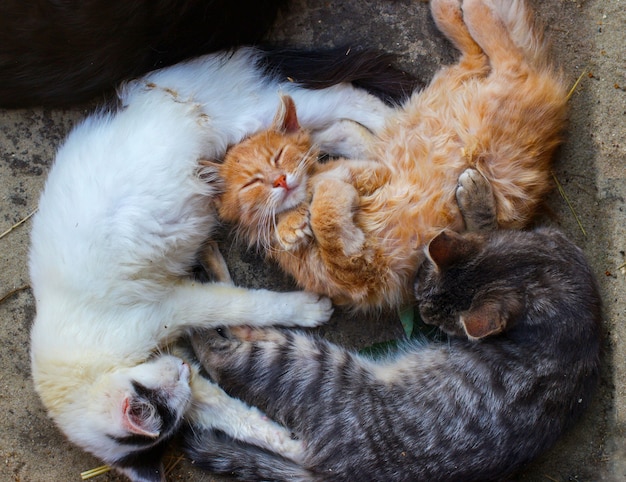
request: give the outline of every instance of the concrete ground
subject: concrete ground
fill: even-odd
[[[583,420],[551,450],[512,479],[522,481],[626,481],[626,209],[626,5],[624,0],[535,0],[537,14],[553,43],[554,56],[562,66],[569,85],[582,78],[570,101],[570,122],[566,141],[558,155],[554,171],[572,207],[556,190],[549,200],[551,212],[544,221],[557,224],[586,251],[598,278],[605,304],[606,343],[601,384],[595,400]],[[28,350],[28,335],[35,308],[28,277],[27,258],[30,225],[28,220],[0,238],[0,481],[79,481],[81,472],[102,464],[68,443],[48,419],[32,387]],[[427,3],[407,0],[294,0],[290,12],[280,18],[270,36],[273,41],[302,46],[365,45],[398,53],[402,67],[427,81],[440,65],[452,62],[456,54],[436,30],[429,17]],[[9,229],[36,209],[39,195],[55,150],[73,123],[85,116],[91,106],[66,110],[43,109],[0,111],[0,233]],[[338,312],[321,332],[336,341],[357,347],[398,335],[397,319],[388,314],[381,320],[354,320]],[[228,261],[238,284],[283,287],[290,282],[252,255],[230,248]],[[169,480],[203,481],[216,480],[211,475],[198,473],[174,451],[167,461],[172,467]],[[93,480],[113,481],[122,479],[108,473]]]

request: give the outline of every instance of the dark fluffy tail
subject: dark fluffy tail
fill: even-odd
[[[295,462],[253,445],[242,443],[217,430],[197,430],[188,426],[183,432],[183,449],[191,461],[193,465],[213,473],[233,476],[242,481],[288,481],[292,482],[319,481],[323,479]]]
[[[373,50],[340,47],[326,50],[304,50],[276,48],[264,48],[260,65],[270,75],[275,75],[281,80],[290,80],[310,89],[321,89],[343,82],[350,82],[356,86],[366,90],[389,103],[401,103],[417,89],[423,87],[422,83],[407,73],[400,70],[394,66],[395,55]]]

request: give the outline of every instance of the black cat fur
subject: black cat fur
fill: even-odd
[[[121,81],[202,54],[259,41],[272,24],[279,10],[285,7],[288,0],[91,0],[66,1],[44,0],[3,0],[0,4],[0,107],[11,108],[39,105],[64,106],[88,100],[111,89]]]

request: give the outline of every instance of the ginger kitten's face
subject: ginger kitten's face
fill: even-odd
[[[221,197],[220,216],[227,221],[238,223],[238,227],[247,231],[270,230],[275,224],[275,216],[294,207],[307,200],[307,182],[317,159],[317,152],[311,147],[310,138],[306,132],[283,133],[273,130],[259,134],[233,147],[227,154],[223,163],[219,168],[224,187],[224,192]],[[250,238],[259,239],[263,237],[259,234]]]

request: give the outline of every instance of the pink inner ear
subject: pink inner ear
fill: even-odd
[[[454,231],[444,230],[434,238],[430,242],[427,249],[428,256],[438,267],[443,268],[450,266],[467,253],[469,249],[468,242]]]
[[[282,118],[279,117],[280,130],[285,133],[294,133],[301,129],[298,121],[295,103],[291,97],[287,95],[281,95],[281,106],[279,110],[278,117],[282,114]]]
[[[152,438],[155,438],[159,436],[159,431],[155,432],[149,429],[152,427],[148,427],[148,421],[142,417],[135,414],[131,407],[131,397],[126,396],[122,405],[123,416],[122,417],[124,428],[130,432],[135,434],[142,435]]]
[[[494,335],[502,332],[506,324],[506,320],[503,318],[496,305],[489,303],[477,309],[472,310],[462,315],[460,320],[464,327],[468,338],[473,339],[479,339],[490,335]]]

